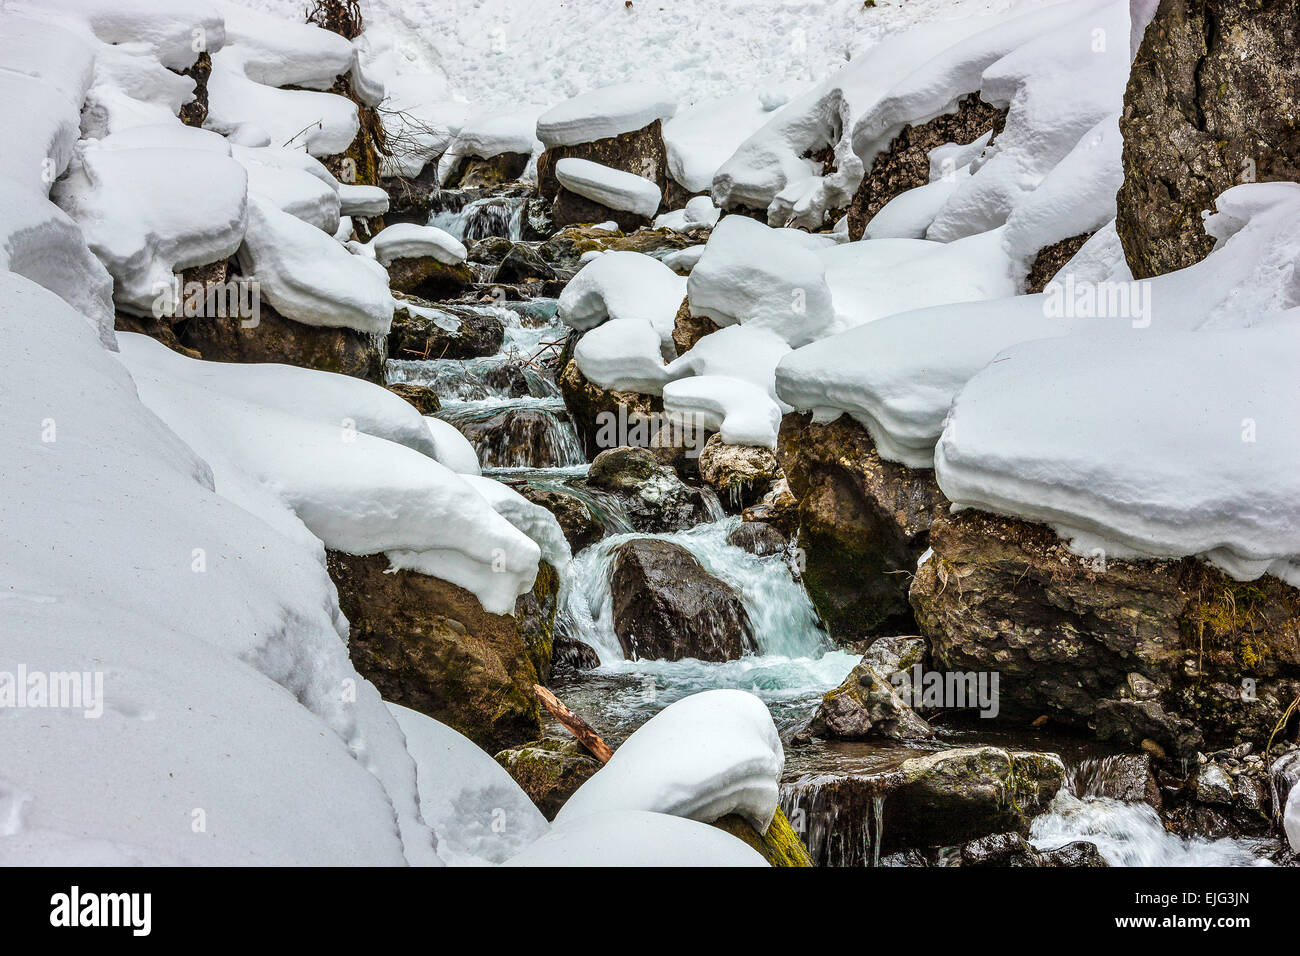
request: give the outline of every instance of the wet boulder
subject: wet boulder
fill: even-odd
[[[522,283],[555,280],[558,276],[554,268],[542,258],[536,249],[522,243],[515,243],[499,263],[493,276],[493,281],[497,283]]]
[[[472,286],[474,279],[473,271],[466,262],[450,263],[444,262],[433,256],[396,258],[387,264],[390,286],[394,291],[433,300],[457,297]]]
[[[727,536],[727,543],[760,557],[784,553],[788,547],[788,542],[778,529],[769,524],[758,521],[747,521],[740,524]]]
[[[936,664],[956,671],[999,671],[1001,718],[1031,721],[1045,714],[1107,739],[1184,758],[1209,748],[1266,741],[1288,705],[1300,694],[1300,591],[1271,576],[1240,583],[1197,559],[1136,561],[1076,554],[1047,526],[969,510],[935,519],[929,534],[933,555],[916,570],[910,593],[921,633],[928,638]]]
[[[584,783],[601,768],[602,764],[573,738],[546,737],[498,752],[494,758],[510,775],[548,820],[553,820],[569,797]]]
[[[445,304],[436,306],[420,300],[399,300],[388,341],[389,356],[395,359],[463,359],[495,355],[500,352],[504,338],[504,326],[500,318],[475,308]],[[407,301],[419,309],[408,308]]]
[[[519,493],[532,502],[548,509],[556,518],[574,555],[598,541],[604,536],[604,527],[599,519],[578,495],[555,488],[533,486],[527,483],[512,485]]]
[[[663,410],[662,397],[604,388],[588,380],[579,369],[575,361],[569,360],[563,366],[559,379],[561,392],[588,457],[593,458],[602,450],[608,450],[621,444],[635,442],[646,446],[656,441],[655,423],[659,421]],[[609,444],[611,430],[619,441]],[[624,425],[625,434],[618,435],[619,425]]]
[[[477,450],[482,465],[486,467],[551,467],[571,465],[581,460],[571,442],[567,443],[563,414],[544,407],[506,405],[480,416],[456,419],[452,422]]]
[[[601,452],[591,463],[586,480],[592,487],[618,496],[634,529],[646,533],[662,533],[689,529],[707,517],[707,510],[700,492],[684,484],[673,467],[663,463],[653,451],[641,448],[618,447]]]
[[[866,429],[846,415],[826,424],[813,424],[810,415],[788,414],[782,419],[777,456],[798,504],[799,542],[803,557],[803,578],[808,594],[831,634],[843,641],[914,630],[907,585],[919,559],[929,546],[930,523],[948,504],[930,471],[921,471],[881,459]]]
[[[441,402],[435,390],[429,386],[406,383],[386,385],[388,390],[400,396],[419,411],[422,415],[429,416],[440,410]]]
[[[731,586],[708,573],[685,547],[661,539],[636,538],[619,545],[614,551],[611,578],[614,629],[627,658],[675,660],[694,658],[707,661],[728,661],[756,650],[751,623],[740,596]]]
[[[921,739],[933,737],[933,729],[900,696],[890,679],[864,658],[840,686],[826,693],[809,723],[799,731],[797,739],[804,741],[815,738],[859,740],[874,737],[893,739]]]
[[[708,438],[699,456],[698,467],[700,479],[715,489],[723,505],[734,513],[760,501],[778,479],[783,476],[775,455],[766,448],[725,444],[719,434]]]
[[[775,815],[766,832],[761,834],[748,821],[733,813],[710,824],[740,839],[758,852],[774,867],[808,868],[814,866],[804,844],[783,812],[778,808]]]
[[[1002,833],[986,836],[961,846],[960,859],[962,867],[1011,868],[1077,867],[1099,868],[1108,866],[1095,844],[1087,841],[1077,841],[1046,851],[1038,850],[1018,833]]]

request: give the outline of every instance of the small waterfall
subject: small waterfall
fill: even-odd
[[[843,777],[828,775],[808,777],[781,787],[780,801],[782,809],[804,841],[813,862],[818,866],[843,867],[879,866],[882,852],[886,795],[875,791],[866,777]]]
[[[446,209],[432,213],[428,224],[442,229],[463,242],[495,236],[517,241],[523,238],[527,201],[527,196],[488,196],[473,199],[454,209]]]
[[[585,467],[582,475],[570,475],[556,469],[537,469],[512,472],[505,480],[510,484],[524,483],[538,489],[549,489],[569,494],[583,503],[601,525],[605,535],[629,534],[634,530],[623,499],[616,495],[591,486],[585,481]]]
[[[446,402],[436,416],[456,426],[473,443],[483,467],[494,469],[568,467],[586,464],[581,443],[562,401],[549,398],[519,398],[468,402]]]
[[[558,387],[540,369],[528,364],[511,360],[502,355],[464,360],[441,359],[421,360],[390,360],[387,365],[387,381],[392,384],[410,383],[432,387],[443,401],[464,403],[527,397],[542,398],[558,398]]]

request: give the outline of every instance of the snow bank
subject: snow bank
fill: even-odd
[[[671,337],[676,314],[687,293],[687,280],[650,256],[628,251],[613,251],[592,260],[566,285],[558,301],[558,316],[565,325],[584,332],[610,320],[639,319],[649,323],[659,335],[663,357],[670,360],[676,353]]]
[[[384,336],[390,329],[394,306],[385,271],[372,260],[351,254],[329,234],[285,212],[256,195],[249,200],[247,230],[237,256],[244,275],[257,280],[263,297],[284,317],[309,325],[327,327],[345,327]]]
[[[474,447],[457,428],[449,423],[427,415],[424,420],[435,446],[432,457],[453,472],[464,475],[479,475],[482,470]]]
[[[473,114],[466,118],[438,161],[437,173],[439,184],[445,184],[464,159],[475,157],[487,159],[506,153],[514,153],[536,157],[541,151],[541,144],[535,137],[536,111],[524,111],[481,113]]]
[[[506,866],[550,867],[756,867],[768,865],[762,856],[743,842],[718,828],[673,816],[636,810],[625,810],[594,813],[553,825],[549,833],[507,862]]]
[[[453,265],[463,263],[467,257],[467,250],[461,242],[440,228],[409,223],[398,223],[385,228],[373,238],[369,245],[377,261],[387,266],[397,259],[431,257],[444,264]]]
[[[573,193],[613,209],[628,212],[648,218],[653,217],[660,204],[662,196],[660,189],[655,183],[642,177],[579,158],[569,157],[560,160],[555,167],[556,178],[563,187]]]
[[[790,346],[779,335],[751,326],[728,326],[699,339],[691,349],[670,364],[667,369],[669,377],[674,380],[690,375],[724,375],[745,380],[767,392],[771,398],[776,399],[774,375],[775,369],[782,358],[791,351]]]
[[[606,323],[586,333],[579,341],[574,352],[574,361],[587,379],[604,388],[654,395],[660,394],[669,377],[663,358],[661,332],[645,319],[631,318]]]
[[[502,863],[547,834],[550,825],[514,780],[499,764],[469,739],[436,720],[411,709],[390,703],[386,704],[405,737],[406,747],[415,762],[421,814],[437,835],[437,854],[451,865],[477,865]]]
[[[26,279],[0,274],[0,403],[15,420],[32,424],[0,435],[3,460],[23,463],[0,474],[6,508],[0,511],[0,569],[7,599],[0,601],[2,670],[92,671],[102,676],[102,717],[87,720],[79,710],[7,709],[6,747],[26,759],[8,761],[3,772],[5,817],[0,856],[8,864],[119,865],[375,864],[434,863],[433,836],[419,818],[414,767],[375,689],[351,668],[337,602],[318,549],[305,536],[287,537],[214,491],[211,469],[140,403],[130,378],[68,304]],[[285,826],[284,807],[294,807],[294,826]]]
[[[721,220],[710,235],[706,248],[686,282],[691,315],[708,317],[721,327],[739,323],[776,333],[793,346],[802,346],[828,333],[834,325],[834,310],[823,264],[802,234],[769,228],[744,216],[732,215]]]
[[[700,375],[673,381],[662,388],[665,412],[679,418],[687,424],[721,433],[723,442],[734,445],[753,445],[775,450],[782,412],[777,403],[770,398],[763,387],[739,378],[719,375]]]
[[[774,105],[783,105],[783,97],[775,103],[752,90],[725,97],[702,101],[679,112],[663,126],[663,137],[667,153],[669,175],[690,193],[708,192],[717,171],[746,139],[767,121]]]
[[[590,91],[562,102],[541,115],[536,121],[536,137],[547,148],[587,143],[642,129],[657,120],[666,121],[673,116],[677,109],[676,97],[665,88],[645,83],[627,82]]]
[[[778,781],[785,762],[781,742],[765,703],[747,692],[727,689],[694,694],[669,705],[634,732],[615,752],[611,759],[570,797],[556,817],[556,828],[572,825],[583,817],[615,811],[646,811],[669,814],[708,823],[730,814],[741,815],[760,832],[765,832],[778,807]]]
[[[1189,268],[1141,282],[1125,281],[1126,271],[1106,283],[1060,275],[1044,294],[941,306],[889,316],[798,349],[782,360],[776,372],[777,393],[782,400],[825,421],[846,412],[868,428],[882,456],[919,468],[931,467],[933,451],[952,400],[961,387],[1005,348],[1034,339],[1126,329],[1187,330],[1245,327],[1265,316],[1300,305],[1300,291],[1292,281],[1294,259],[1300,252],[1300,186],[1288,182],[1234,186],[1215,201],[1219,211],[1207,219],[1206,228],[1219,242],[1208,258]]]
[[[221,476],[252,483],[287,506],[327,547],[353,554],[386,553],[394,565],[438,577],[475,593],[485,610],[498,614],[513,613],[515,599],[532,588],[540,555],[539,546],[496,513],[478,490],[425,454],[383,437],[404,430],[411,419],[406,409],[390,406],[397,423],[380,420],[373,435],[362,430],[362,421],[350,416],[328,422],[321,411],[307,415],[280,397],[258,402],[247,387],[228,390],[218,378],[193,369],[206,363],[185,358],[150,342],[123,352],[146,404],[201,453]],[[331,375],[330,389],[345,390]],[[308,376],[330,374],[296,369]],[[373,409],[381,405],[377,395],[371,399]]]
[[[1290,323],[1280,327],[1214,332],[1129,332],[1028,342],[1005,351],[966,384],[956,398],[935,454],[936,479],[953,504],[1044,521],[1159,558],[1201,554],[1235,577],[1248,580],[1269,571],[1300,583],[1300,552],[1300,447],[1290,438],[1300,432],[1300,326]]]

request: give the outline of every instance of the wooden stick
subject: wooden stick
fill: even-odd
[[[604,765],[613,755],[613,751],[586,721],[572,712],[551,692],[543,686],[535,684],[534,691],[548,711],[587,749]]]

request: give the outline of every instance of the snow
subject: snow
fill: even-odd
[[[558,570],[563,570],[572,557],[571,550],[557,520],[551,511],[528,500],[512,488],[500,482],[481,476],[462,474],[462,480],[481,495],[497,513],[536,543],[540,549],[542,559]]]
[[[669,175],[690,193],[708,192],[715,174],[745,140],[768,120],[772,105],[783,105],[784,98],[777,104],[767,101],[752,90],[725,97],[702,101],[680,111],[663,126],[663,137],[667,153]]]
[[[662,199],[661,191],[654,182],[639,176],[579,158],[567,157],[559,161],[555,167],[556,178],[563,187],[573,193],[613,209],[628,212],[648,218],[654,216]]]
[[[1095,333],[1111,329],[1196,330],[1250,326],[1265,316],[1300,305],[1300,292],[1291,281],[1294,259],[1300,249],[1300,186],[1287,183],[1255,183],[1233,187],[1216,200],[1219,212],[1205,220],[1207,231],[1219,240],[1214,252],[1195,266],[1139,283],[1129,283],[1124,269],[1108,284],[1062,276],[1044,294],[955,304],[896,314],[821,340],[788,355],[777,368],[777,393],[784,402],[826,421],[845,411],[869,430],[882,456],[918,468],[931,467],[934,447],[954,396],[971,377],[1010,345],[1041,338]]]
[[[558,829],[588,816],[613,811],[646,811],[669,814],[707,823],[733,813],[749,821],[761,834],[766,831],[778,807],[778,783],[785,760],[779,736],[765,704],[752,694],[740,690],[722,689],[703,692],[675,701],[641,726],[617,749],[609,761],[571,796],[554,820]]]
[[[969,176],[969,165],[955,171],[950,179],[941,179],[907,190],[893,198],[880,209],[865,226],[863,239],[880,239],[899,238],[922,239],[936,216],[956,188],[958,176]]]
[[[670,228],[676,231],[685,233],[700,228],[712,228],[720,218],[721,210],[714,206],[709,196],[696,196],[688,201],[682,209],[673,210],[657,217],[653,223],[654,228]]]
[[[668,121],[677,110],[676,97],[667,89],[652,84],[627,82],[590,91],[562,102],[541,115],[537,120],[536,135],[546,148],[583,144],[639,130],[657,121]]]
[[[101,346],[83,317],[54,295],[22,277],[0,274],[0,404],[24,427],[5,430],[3,459],[23,464],[0,475],[7,507],[0,514],[0,575],[6,583],[0,613],[5,639],[0,669],[93,670],[103,673],[103,716],[87,720],[77,711],[24,708],[6,709],[7,762],[2,787],[5,820],[0,855],[7,864],[433,864],[432,835],[419,818],[413,765],[378,695],[349,664],[341,615],[319,551],[274,529],[216,492],[210,468],[141,404],[126,370]],[[293,807],[294,826],[284,826],[284,807]],[[50,520],[50,502],[58,502],[58,520]]]
[[[272,87],[292,85],[323,91],[329,90],[338,76],[349,73],[354,65],[355,54],[351,43],[342,36],[303,21],[302,15],[292,18],[269,15],[236,3],[222,2],[217,5],[225,23],[226,49],[237,49],[244,75],[254,82]]]
[[[662,357],[668,361],[677,355],[671,337],[677,312],[687,294],[687,280],[654,258],[632,251],[612,251],[592,260],[566,285],[558,301],[558,316],[565,325],[580,331],[590,330],[608,320],[641,320],[650,324],[659,335]]]
[[[438,227],[411,223],[397,223],[385,228],[374,237],[369,244],[377,261],[386,266],[398,259],[431,257],[444,264],[455,265],[465,262],[468,253],[464,245],[448,233]]]
[[[437,854],[450,865],[484,865],[504,862],[548,833],[550,825],[513,779],[499,764],[470,740],[435,719],[410,709],[389,702],[386,706],[398,723],[416,768],[421,815],[437,835]]]
[[[149,343],[122,353],[135,378],[143,401],[208,461],[216,473],[219,489],[227,475],[236,487],[253,486],[258,497],[241,503],[265,511],[268,494],[289,510],[328,548],[358,555],[386,553],[393,565],[437,577],[470,590],[489,613],[513,613],[515,599],[532,589],[541,549],[494,510],[481,493],[428,455],[387,439],[398,426],[381,418],[377,426],[354,415],[330,419],[327,405],[308,414],[281,399],[254,402],[248,388],[226,388],[220,379],[193,371],[204,364]],[[386,409],[406,428],[415,409],[398,399],[405,408],[388,403]],[[336,396],[346,387],[328,373],[296,369],[309,375],[326,375]],[[382,399],[371,392],[370,401],[375,408]],[[411,439],[423,448],[426,435]]]
[[[463,122],[438,162],[438,182],[445,185],[464,159],[475,157],[487,159],[506,153],[514,153],[535,157],[541,153],[541,143],[535,138],[536,111],[521,111],[470,114]]]
[[[769,228],[744,216],[734,215],[723,218],[711,233],[705,250],[686,283],[691,315],[708,317],[721,327],[739,323],[773,332],[797,348],[830,332],[835,318],[824,264],[799,233]]]
[[[245,276],[258,280],[261,294],[280,315],[307,325],[350,328],[379,335],[388,334],[395,307],[384,270],[373,261],[350,253],[330,235],[282,210],[260,197],[252,196],[248,206],[248,227],[237,257]]]
[[[1286,804],[1284,818],[1284,827],[1292,852],[1300,853],[1300,787],[1293,787],[1290,793]]]
[[[424,416],[425,425],[433,440],[434,450],[432,457],[450,470],[458,474],[476,476],[482,472],[475,449],[466,437],[451,424],[431,416]]]
[[[241,148],[236,156],[247,173],[249,194],[264,199],[286,213],[332,235],[339,229],[341,208],[340,193],[337,184],[330,184],[304,170],[274,163],[260,162],[254,156],[260,151]]]
[[[241,246],[249,213],[247,206],[247,177],[243,168],[228,156],[212,150],[147,147],[131,149],[103,149],[88,143],[53,190],[53,199],[80,225],[89,246],[114,278],[114,300],[121,309],[139,315],[151,315],[159,304],[169,302],[174,272],[227,259]]]
[[[665,412],[680,419],[686,424],[721,433],[722,441],[727,444],[760,446],[775,450],[782,410],[762,387],[740,378],[721,375],[699,375],[675,380],[662,388]]]
[[[1073,339],[1065,349],[1059,339],[1031,341],[1007,350],[966,384],[957,396],[935,454],[936,478],[953,504],[1049,522],[1155,557],[1205,556],[1238,579],[1250,579],[1270,571],[1285,577],[1285,564],[1300,559],[1300,449],[1286,438],[1300,425],[1300,388],[1293,373],[1300,358],[1300,326],[1213,332],[1163,332],[1138,337],[1133,331]]]
[[[768,865],[762,856],[740,840],[717,828],[678,817],[636,810],[597,812],[561,824],[558,820],[548,834],[508,861],[506,866],[549,867],[764,867]]]
[[[339,188],[340,210],[342,215],[348,217],[368,218],[382,215],[388,211],[390,202],[388,194],[382,187],[350,184],[341,184]]]
[[[574,350],[574,359],[578,368],[587,379],[604,388],[658,395],[669,378],[663,359],[661,333],[649,322],[638,317],[604,323],[583,335]]]
[[[701,338],[683,355],[669,364],[667,371],[670,378],[677,379],[689,375],[725,375],[745,380],[766,391],[772,399],[776,399],[774,372],[781,359],[791,351],[790,347],[779,335],[751,326],[728,326]]]

